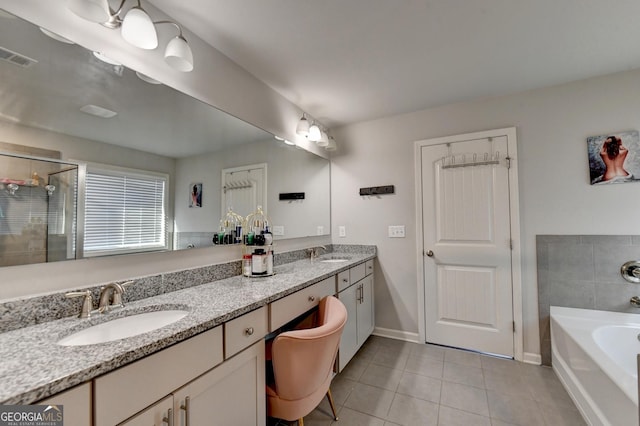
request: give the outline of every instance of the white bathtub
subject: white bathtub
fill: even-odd
[[[637,337],[640,332],[640,315],[560,307],[551,306],[552,366],[587,422],[592,425],[633,426],[638,425],[638,395],[637,356],[640,352],[640,342]]]

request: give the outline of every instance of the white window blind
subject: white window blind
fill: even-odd
[[[130,172],[92,169],[87,171],[86,189],[84,252],[86,256],[124,253],[136,251],[167,249],[165,208],[167,176],[149,175]]]

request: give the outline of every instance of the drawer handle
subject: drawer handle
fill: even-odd
[[[342,281],[346,283],[350,282],[349,281],[347,278],[343,278]]]
[[[316,298],[314,298],[316,297],[312,295],[308,297],[308,299],[310,302],[314,302]]]
[[[373,268],[370,264],[368,267],[369,270],[373,269]]]
[[[180,409],[185,411],[185,426],[190,426],[190,397],[188,396],[186,397],[185,398],[185,402],[180,407]]]
[[[254,334],[254,329],[253,327],[249,327],[245,329],[244,332],[245,335],[250,336]]]
[[[173,415],[173,409],[169,408],[168,411],[167,416],[163,417],[162,420],[163,423],[167,423],[168,426],[174,426]]]

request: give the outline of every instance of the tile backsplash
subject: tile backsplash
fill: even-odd
[[[537,235],[537,256],[538,303],[540,327],[540,338],[542,361],[544,365],[551,365],[551,344],[549,311],[550,305],[621,312],[640,313],[640,309],[632,307],[629,302],[631,296],[640,296],[640,284],[633,284],[624,280],[620,273],[620,266],[627,261],[640,259],[640,236],[572,235]]]

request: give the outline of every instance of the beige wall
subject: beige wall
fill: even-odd
[[[416,226],[414,159],[414,141],[437,137],[513,126],[517,128],[523,276],[524,349],[528,353],[539,354],[535,241],[536,234],[639,234],[640,183],[591,187],[589,180],[586,144],[587,136],[640,128],[640,71],[632,71],[504,97],[457,104],[346,126],[335,131],[340,149],[332,159],[332,237],[334,243],[365,243],[378,245],[381,276],[376,276],[376,326],[413,333],[418,333]],[[358,187],[395,184],[397,194],[367,199],[358,196]],[[403,239],[388,239],[387,232],[388,225],[405,225],[407,237]],[[337,238],[339,225],[347,226],[347,238]]]

